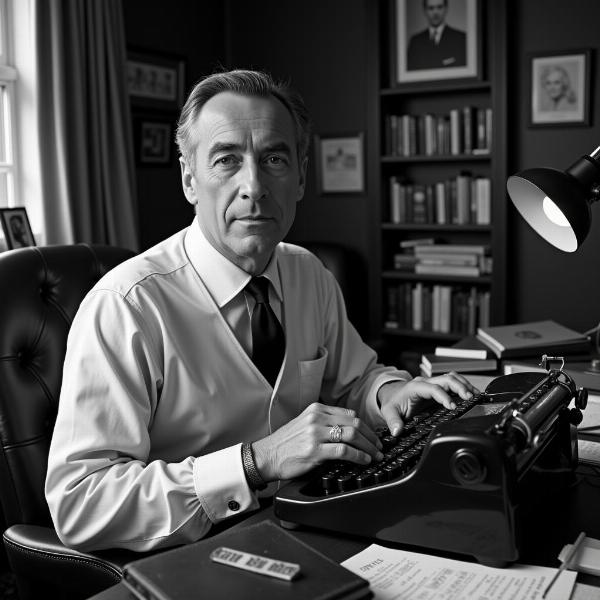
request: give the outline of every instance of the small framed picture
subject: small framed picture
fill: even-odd
[[[347,135],[331,136],[315,136],[316,167],[318,188],[320,194],[332,194],[365,193],[363,133]]]
[[[172,158],[174,142],[174,130],[175,116],[171,120],[168,116],[149,114],[138,114],[134,116],[134,135],[135,153],[137,164],[144,166],[170,166],[172,163]]]
[[[182,58],[174,55],[152,53],[133,49],[128,51],[127,64],[127,80],[128,92],[133,105],[146,107],[170,109],[175,110],[180,108],[183,104],[185,88],[185,63]]]
[[[0,219],[6,243],[8,249],[14,249],[28,247],[36,245],[25,207],[19,207],[17,208],[10,208],[0,209]]]
[[[427,82],[450,79],[477,79],[481,77],[481,49],[482,43],[480,5],[478,0],[396,0],[393,6],[391,44],[392,87],[408,83]]]
[[[590,93],[591,49],[583,49],[574,51],[550,52],[530,55],[530,126],[534,127],[590,125]]]

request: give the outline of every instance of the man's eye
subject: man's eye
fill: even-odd
[[[228,156],[224,156],[217,159],[216,162],[217,165],[226,166],[230,166],[234,164],[235,160],[233,156],[229,155]]]
[[[287,161],[281,156],[276,155],[272,155],[268,157],[267,158],[267,163],[270,165],[276,166],[283,165],[287,164]]]

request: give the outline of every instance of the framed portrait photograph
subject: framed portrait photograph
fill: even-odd
[[[6,243],[7,249],[13,249],[36,246],[36,243],[31,228],[25,207],[19,207],[17,208],[8,208],[0,209],[0,219]]]
[[[590,125],[590,77],[591,49],[583,49],[573,51],[536,54],[530,55],[530,127]]]
[[[185,63],[182,58],[170,55],[165,55],[129,49],[127,61],[127,83],[129,95],[133,105],[176,110],[183,105],[185,86]]]
[[[364,137],[362,133],[353,134],[333,136],[315,136],[316,167],[317,175],[317,186],[320,194],[332,194],[365,193],[364,156]]]
[[[174,129],[175,117],[171,118],[160,115],[152,115],[139,114],[134,116],[134,138],[136,162],[142,166],[170,166],[172,163],[172,157],[174,149]]]
[[[406,83],[425,82],[452,79],[481,79],[481,8],[478,0],[394,0],[393,6],[391,43],[392,88]]]

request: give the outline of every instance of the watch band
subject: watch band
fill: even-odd
[[[249,485],[252,490],[260,490],[265,489],[267,485],[262,478],[257,469],[251,443],[242,443],[242,448],[241,450],[243,467],[245,475]]]

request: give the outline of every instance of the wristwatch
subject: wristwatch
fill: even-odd
[[[253,491],[265,489],[267,485],[262,478],[257,469],[251,442],[250,443],[242,443],[241,453],[244,472],[248,483],[250,487]]]

